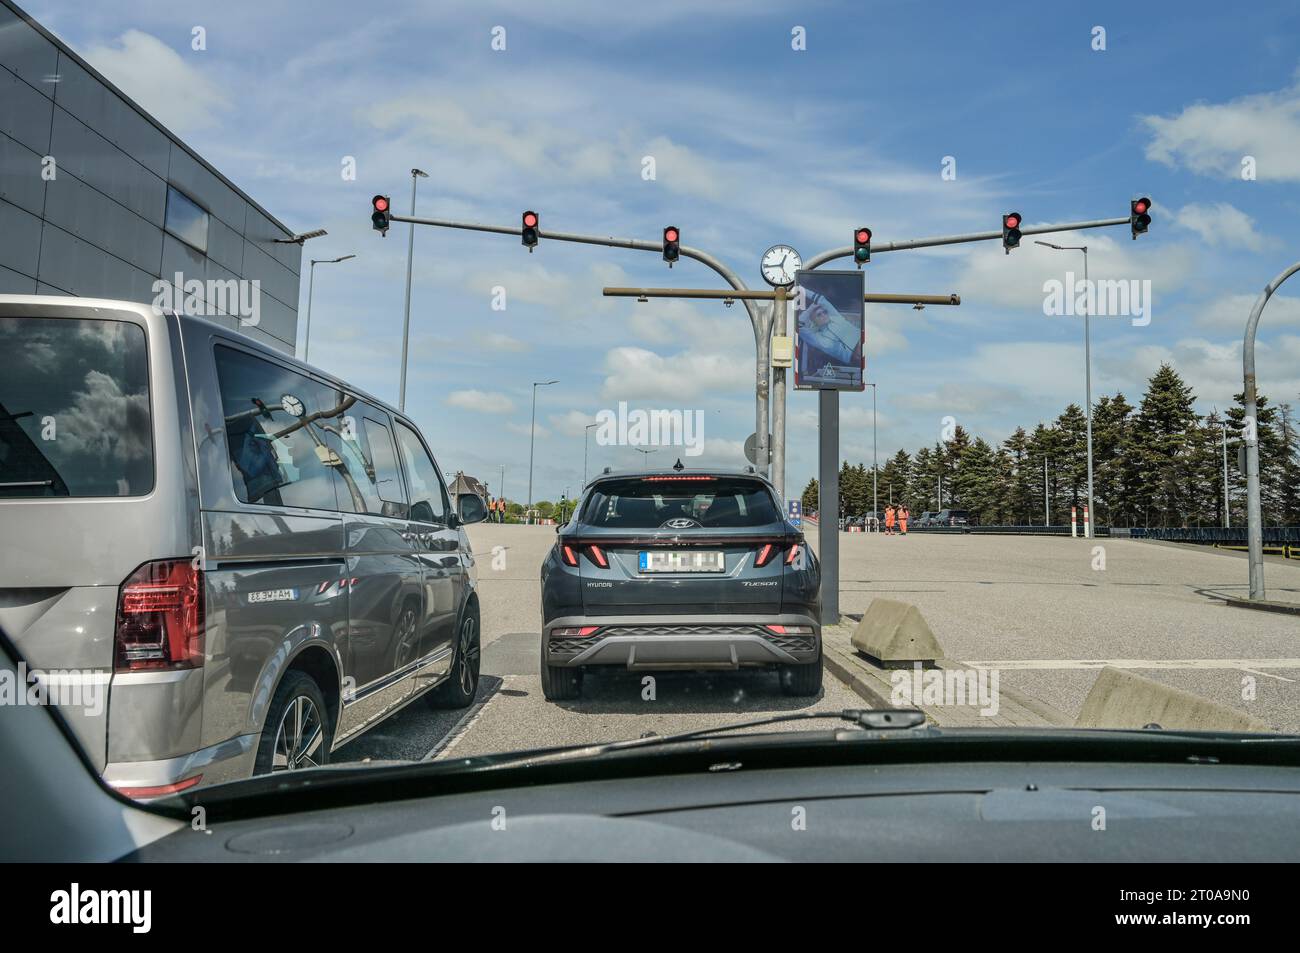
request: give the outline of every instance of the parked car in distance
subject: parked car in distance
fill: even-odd
[[[956,509],[946,509],[941,511],[937,514],[936,521],[937,525],[950,527],[967,526],[971,524],[970,514],[968,510]]]
[[[926,528],[936,525],[937,512],[933,511],[924,511],[916,521],[916,528]]]
[[[249,775],[325,764],[333,749],[420,696],[436,707],[466,707],[479,683],[479,618],[476,572],[465,526],[486,516],[481,498],[471,493],[451,502],[434,456],[413,421],[378,399],[228,327],[130,302],[66,297],[0,295],[0,532],[0,624],[34,668],[57,671],[83,693],[103,692],[105,704],[60,706],[91,760],[107,781],[131,796],[152,797]]]
[[[770,482],[752,472],[676,469],[604,474],[587,485],[574,518],[561,529],[541,568],[542,603],[541,680],[545,698],[557,701],[580,697],[584,670],[593,666],[621,666],[630,670],[776,668],[785,694],[807,696],[820,694],[822,671],[819,563],[799,530],[788,522]]]

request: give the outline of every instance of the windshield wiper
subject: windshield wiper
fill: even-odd
[[[877,730],[906,730],[926,725],[925,712],[914,708],[894,709],[847,709],[830,711],[802,712],[771,716],[745,722],[731,723],[665,735],[650,733],[637,738],[597,744],[584,744],[537,752],[520,752],[520,758],[532,762],[556,759],[591,757],[624,750],[688,742],[730,733],[738,730],[803,720],[832,720],[845,721],[864,729]]]

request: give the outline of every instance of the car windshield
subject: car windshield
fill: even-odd
[[[62,719],[97,784],[156,809],[221,788],[290,802],[314,781],[397,763],[471,773],[477,758],[697,732],[795,714],[833,713],[746,726],[745,735],[861,737],[871,722],[839,711],[920,710],[878,731],[924,740],[987,729],[1023,735],[1197,730],[1300,737],[1300,237],[1300,7],[1282,0],[1223,3],[655,3],[193,3],[0,0],[0,632],[24,663],[21,685]],[[628,749],[600,749],[586,782],[597,807],[616,804],[598,780]],[[1091,783],[1033,779],[1005,763],[996,777],[1079,792]],[[719,790],[752,761],[718,758]],[[807,765],[791,744],[767,761]]]

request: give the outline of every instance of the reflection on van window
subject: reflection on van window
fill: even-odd
[[[0,317],[0,470],[0,497],[121,497],[146,495],[153,489],[153,451],[145,330],[137,324],[113,320],[80,320]]]
[[[336,472],[344,470],[342,458],[326,441],[325,416],[336,411],[329,391],[317,382],[278,365],[229,348],[216,347],[215,356],[226,427],[228,449],[236,495],[242,502],[306,508],[335,510],[339,505],[335,490]]]
[[[411,429],[398,421],[396,430],[398,442],[401,448],[410,485],[410,519],[425,522],[446,523],[445,493],[436,467],[420,439]]]
[[[341,464],[337,472],[344,485],[336,491],[341,510],[406,519],[406,501],[395,459],[392,438],[386,426],[371,418],[382,413],[338,391],[331,391],[332,401],[344,412],[320,422],[326,426],[328,445],[337,449]],[[361,416],[367,412],[372,416]]]

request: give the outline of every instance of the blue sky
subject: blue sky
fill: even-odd
[[[714,252],[756,288],[758,255],[773,242],[790,242],[806,256],[848,243],[854,226],[871,225],[878,241],[999,228],[1001,213],[1018,209],[1033,224],[1127,215],[1130,197],[1154,198],[1152,232],[1133,243],[1125,227],[1056,237],[1058,244],[1089,244],[1092,277],[1151,279],[1152,323],[1140,328],[1121,318],[1093,320],[1093,393],[1124,392],[1134,404],[1160,361],[1170,361],[1195,387],[1205,413],[1241,389],[1240,335],[1253,298],[1300,250],[1300,9],[1287,3],[1252,2],[1249,17],[1222,3],[635,3],[268,3],[132,0],[101,4],[29,1],[26,8],[292,229],[328,228],[304,257],[359,256],[346,264],[317,266],[311,360],[396,403],[407,226],[381,238],[369,228],[369,196],[387,192],[406,211],[412,166],[423,168],[419,214],[512,225],[531,207],[551,229],[657,239],[666,223],[681,226],[684,243]],[[742,307],[601,299],[603,284],[720,287],[713,273],[685,260],[670,272],[655,254],[543,242],[531,256],[511,237],[425,229],[417,231],[409,406],[447,469],[474,472],[518,499],[526,494],[530,381],[561,379],[539,393],[535,498],[554,497],[581,484],[584,424],[616,404],[704,410],[707,461],[742,463],[741,442],[753,431],[753,335]],[[1078,269],[1078,256],[1037,248],[1028,240],[1008,257],[997,242],[875,255],[866,280],[873,291],[962,293],[961,308],[868,307],[868,378],[879,383],[880,455],[936,441],[945,416],[993,442],[1083,399],[1082,319],[1043,315],[1043,282]],[[1270,304],[1260,335],[1259,386],[1272,400],[1300,401],[1300,287]],[[815,397],[791,395],[788,485],[800,488],[815,471]],[[843,396],[844,456],[871,461],[871,393]],[[591,443],[591,465],[634,466],[635,451]],[[493,287],[506,287],[506,311],[491,310]],[[793,27],[806,28],[807,50],[791,50]],[[193,27],[206,29],[207,50],[191,50]],[[1241,179],[1244,155],[1256,158],[1257,179]],[[956,158],[956,180],[940,177],[945,155]],[[505,27],[506,51],[490,48],[495,26]],[[656,157],[656,180],[641,178],[645,155]],[[345,156],[356,157],[356,180],[340,176]],[[1094,26],[1106,29],[1106,50],[1092,50]]]

